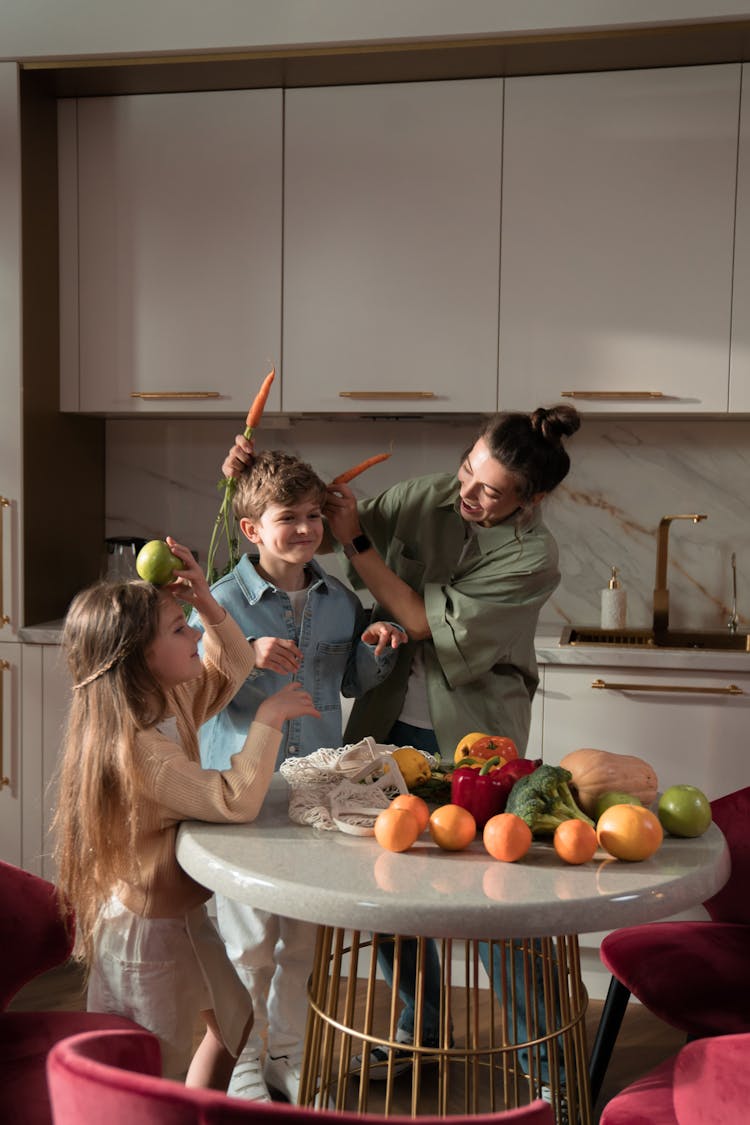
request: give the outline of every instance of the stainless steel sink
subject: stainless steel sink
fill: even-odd
[[[632,629],[610,630],[586,626],[566,626],[561,633],[560,645],[572,645],[622,646],[638,648],[676,648],[706,650],[742,651],[750,652],[750,634],[716,630],[670,630],[656,635],[652,629]]]

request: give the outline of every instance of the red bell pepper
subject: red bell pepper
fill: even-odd
[[[479,769],[468,766],[460,766],[453,771],[451,783],[451,802],[465,808],[473,814],[477,828],[480,832],[491,817],[503,811],[509,794],[515,779],[509,776],[503,776],[504,767],[494,769],[491,759]]]
[[[518,758],[507,762],[501,769],[504,776],[512,779],[512,783],[524,776],[533,772],[538,766],[542,764],[542,759],[531,760]]]

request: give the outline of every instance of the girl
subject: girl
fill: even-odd
[[[216,822],[240,822],[254,819],[263,803],[273,772],[285,720],[317,713],[310,696],[295,682],[261,702],[244,744],[225,771],[205,770],[200,765],[197,731],[201,724],[227,704],[253,667],[253,652],[235,622],[213,598],[204,576],[189,549],[168,538],[170,548],[185,564],[168,585],[158,588],[142,581],[99,582],[75,596],[66,619],[62,642],[73,678],[73,694],[64,738],[55,826],[61,907],[76,917],[77,955],[88,969],[88,1008],[126,1015],[160,1036],[164,1076],[225,1091],[233,1068],[252,1026],[252,1005],[204,908],[211,893],[193,881],[178,865],[174,847],[180,820],[192,818]],[[198,657],[199,632],[188,625],[177,597],[193,605],[204,625],[204,659]],[[206,1024],[205,1036],[191,1061],[193,1031],[199,1010]]]

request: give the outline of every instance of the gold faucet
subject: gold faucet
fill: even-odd
[[[706,514],[687,513],[687,514],[666,515],[661,518],[658,531],[655,585],[653,595],[653,630],[655,635],[663,634],[668,631],[669,621],[669,592],[667,586],[668,541],[670,523],[674,520],[692,520],[694,524],[708,518]]]

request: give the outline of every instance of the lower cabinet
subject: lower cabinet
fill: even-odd
[[[673,784],[689,783],[698,786],[711,800],[745,786],[750,779],[747,762],[747,730],[750,719],[750,673],[658,669],[545,666],[543,694],[543,758],[554,765],[568,752],[585,746],[642,757],[654,767],[661,791]]]
[[[23,801],[24,787],[21,772],[21,707],[20,702],[22,645],[14,643],[1,643],[0,648],[0,859],[20,867],[22,861]]]
[[[589,747],[645,758],[655,769],[661,791],[674,784],[694,784],[712,799],[746,786],[750,780],[747,758],[747,731],[750,720],[750,673],[583,667],[546,665],[535,708],[541,712],[543,759],[555,765],[571,750]],[[599,946],[604,934],[592,932],[580,936],[581,963],[585,982],[591,998],[604,999],[610,977],[599,959]],[[701,905],[678,917],[706,918]]]
[[[2,736],[2,775],[9,782],[0,789],[0,858],[53,881],[55,877],[50,830],[55,801],[55,774],[61,744],[62,730],[68,703],[70,679],[58,645],[9,643],[0,645],[0,673]]]

